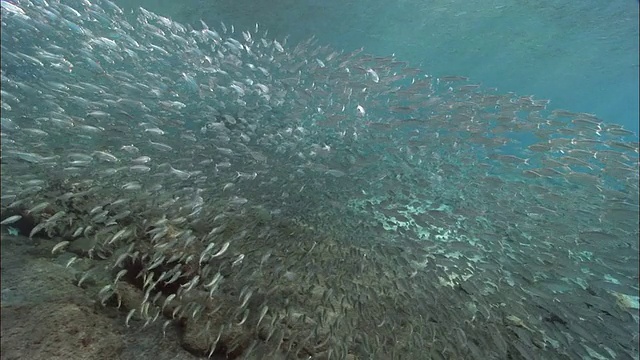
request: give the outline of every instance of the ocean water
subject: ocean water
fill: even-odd
[[[368,2],[316,3],[166,2],[115,2],[107,0],[2,0],[1,114],[2,356],[8,358],[49,359],[206,359],[639,359],[639,144],[637,132],[637,98],[628,96],[637,85],[637,6],[542,3],[452,3]]]
[[[227,1],[188,0],[180,2],[165,0],[116,1],[126,9],[141,6],[185,23],[195,23],[200,19],[215,25],[221,21],[232,23],[239,29],[252,28],[256,22],[269,30],[271,35],[281,39],[287,36],[294,42],[314,36],[322,43],[348,52],[362,47],[369,53],[379,56],[395,54],[403,60],[419,66],[434,76],[453,74],[470,77],[472,81],[507,92],[534,96],[539,99],[551,99],[550,108],[592,113],[605,120],[618,123],[638,132],[639,115],[638,2],[630,0],[610,1],[571,1],[555,0],[533,1],[507,0],[475,1],[442,0],[434,1],[357,1],[319,0],[253,1],[249,0]]]

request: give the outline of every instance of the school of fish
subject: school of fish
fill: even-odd
[[[462,76],[432,76],[392,56],[376,57],[359,50],[347,54],[311,40],[296,44],[270,37],[268,31],[201,24],[184,25],[141,8],[128,14],[109,0],[2,0],[1,112],[2,230],[55,242],[53,256],[67,256],[66,267],[89,263],[92,267],[77,280],[80,287],[91,278],[102,279],[87,287],[105,307],[119,307],[126,327],[182,327],[190,339],[189,351],[198,356],[261,359],[638,359],[638,138],[635,133],[591,114],[547,109],[549,101],[485,88]]]

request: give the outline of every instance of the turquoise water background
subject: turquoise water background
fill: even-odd
[[[457,0],[400,0],[396,1],[300,0],[263,1],[255,0],[117,0],[118,4],[129,9],[140,6],[183,23],[198,24],[200,19],[219,30],[221,21],[240,30],[254,28],[257,22],[274,37],[281,39],[289,35],[289,42],[297,42],[315,35],[322,44],[349,51],[362,47],[369,53],[379,56],[394,54],[401,60],[422,68],[434,76],[461,75],[489,87],[496,87],[501,92],[514,92],[520,95],[533,95],[539,99],[552,99],[550,107],[595,114],[607,122],[619,123],[637,132],[639,115],[638,0],[594,1],[541,0],[537,1],[514,0],[461,1]]]

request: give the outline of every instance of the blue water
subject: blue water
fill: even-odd
[[[467,1],[453,0],[424,1],[416,0],[385,1],[303,0],[268,1],[243,0],[223,1],[188,0],[179,2],[171,0],[148,0],[130,1],[118,0],[119,5],[130,8],[140,6],[185,23],[196,23],[200,19],[217,26],[220,21],[235,25],[238,29],[253,28],[257,22],[273,36],[282,39],[289,34],[289,41],[296,42],[315,35],[323,43],[348,51],[362,47],[369,53],[382,56],[394,53],[402,60],[423,68],[433,75],[464,75],[488,87],[496,87],[501,92],[511,92],[552,100],[550,107],[595,114],[605,121],[622,124],[631,130],[638,131],[639,105],[638,2],[629,0],[605,1],[582,1],[550,0],[534,1],[512,0]]]

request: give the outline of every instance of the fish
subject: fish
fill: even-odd
[[[638,137],[629,128],[592,114],[552,108],[549,100],[486,87],[462,74],[432,74],[397,57],[368,54],[362,47],[348,52],[311,38],[297,42],[270,34],[262,27],[209,26],[203,21],[188,25],[140,8],[125,11],[109,0],[73,2],[19,0],[2,2],[3,35],[2,56],[2,226],[19,226],[33,219],[23,231],[33,238],[55,238],[54,254],[77,241],[94,242],[90,250],[65,262],[95,264],[105,306],[112,294],[128,309],[120,318],[129,327],[135,314],[148,325],[161,320],[164,333],[174,320],[204,335],[198,356],[247,348],[264,357],[390,358],[456,357],[499,358],[514,355],[535,358],[585,357],[587,345],[596,354],[635,354],[633,300],[618,294],[637,286],[638,234]],[[133,286],[141,296],[125,303],[117,296],[121,286]],[[248,333],[261,337],[257,343],[243,341]],[[549,309],[567,324],[551,320]]]
[[[10,216],[4,219],[0,222],[0,225],[9,225],[14,223],[22,219],[22,215],[12,215],[14,216]]]
[[[62,249],[70,244],[70,241],[61,241],[52,248],[51,253],[54,254],[59,250]]]

